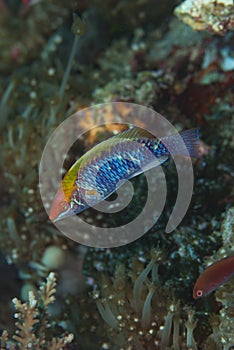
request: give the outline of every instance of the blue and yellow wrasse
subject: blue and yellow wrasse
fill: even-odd
[[[50,210],[50,219],[54,222],[72,215],[77,214],[107,198],[121,186],[125,180],[126,181],[146,171],[163,163],[169,158],[170,154],[186,156],[197,157],[197,146],[199,142],[198,129],[193,129],[189,130],[159,139],[155,137],[149,132],[137,127],[125,131],[102,142],[85,153],[80,159],[76,161],[68,171],[62,181],[61,186],[56,194]]]

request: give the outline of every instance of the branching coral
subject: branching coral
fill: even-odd
[[[56,281],[54,273],[50,273],[46,282],[41,285],[37,299],[33,292],[29,292],[29,298],[27,302],[23,303],[18,299],[14,297],[13,301],[16,312],[14,316],[17,320],[15,333],[12,338],[12,341],[8,340],[8,335],[7,331],[3,331],[0,341],[1,341],[1,350],[15,350],[17,349],[22,350],[26,349],[43,350],[43,349],[58,350],[64,349],[66,345],[72,342],[73,338],[73,334],[65,334],[60,337],[53,337],[52,339],[48,336],[47,331],[51,326],[48,316],[48,306],[55,301]]]

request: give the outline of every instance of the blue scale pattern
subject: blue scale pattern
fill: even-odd
[[[138,140],[139,143],[144,144],[147,148],[149,150],[157,157],[163,156],[164,155],[168,155],[168,151],[167,149],[161,141],[155,140],[157,141],[151,140]]]
[[[116,186],[119,181],[124,179],[128,179],[134,176],[135,173],[139,171],[142,167],[150,161],[152,161],[152,154],[157,158],[159,158],[169,154],[163,143],[157,140],[141,139],[135,139],[134,142],[121,142],[108,151],[104,151],[101,156],[94,159],[86,166],[82,170],[79,175],[79,178],[77,182],[77,186],[81,185],[81,187],[88,189],[96,189],[103,198],[107,197],[111,193],[116,190]],[[145,150],[150,152],[144,152],[144,147],[138,145],[140,144],[145,146]],[[95,166],[99,167],[98,172]]]
[[[116,186],[119,181],[123,179],[128,179],[132,173],[139,169],[139,165],[135,162],[131,161],[128,159],[121,158],[121,159],[115,157],[115,158],[107,161],[102,165],[97,173],[96,178],[96,184],[98,192],[104,197],[116,190]]]

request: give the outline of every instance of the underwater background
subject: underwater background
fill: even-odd
[[[41,349],[122,350],[181,349],[230,350],[234,348],[234,286],[232,278],[208,296],[193,300],[193,287],[200,273],[208,266],[234,253],[234,28],[234,5],[232,0],[128,0],[80,0],[74,1],[46,0],[0,0],[0,190],[0,313],[1,349]],[[63,236],[50,221],[40,198],[38,169],[43,150],[51,134],[58,125],[75,112],[99,103],[120,101],[140,104],[159,112],[180,131],[192,128],[200,128],[200,158],[193,160],[194,180],[194,191],[188,212],[178,227],[170,234],[165,234],[165,227],[177,195],[177,174],[172,159],[164,168],[167,184],[167,202],[159,221],[141,238],[125,246],[110,249],[86,247]],[[99,128],[94,129],[78,142],[65,162],[65,171],[80,156],[94,145],[113,135],[114,130],[122,131],[122,125],[111,127],[112,116],[106,112]],[[126,221],[136,216],[144,203],[147,185],[143,175],[132,180],[135,189],[133,202],[125,214]],[[104,217],[89,208],[84,215],[87,221],[95,225],[121,225],[120,217],[116,215]],[[95,122],[88,113],[84,126],[91,129]]]

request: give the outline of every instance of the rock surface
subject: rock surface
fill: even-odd
[[[228,30],[234,30],[234,4],[233,0],[185,0],[183,3],[176,7],[175,13],[178,17],[195,30],[207,30],[214,34],[224,35]]]

